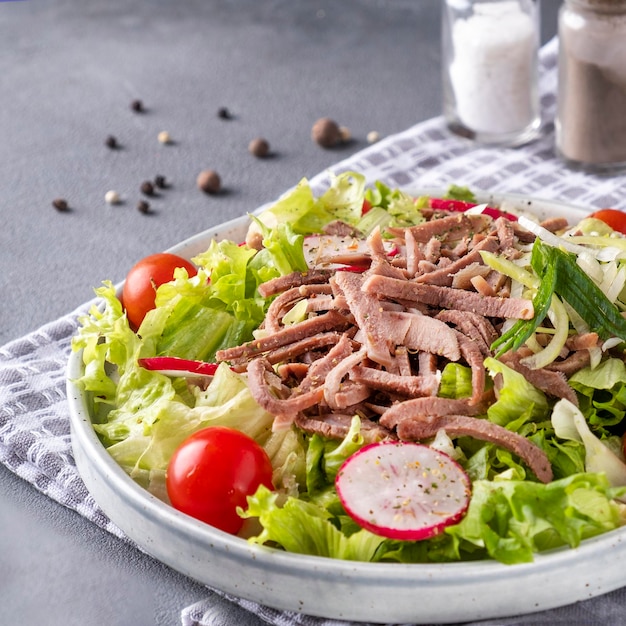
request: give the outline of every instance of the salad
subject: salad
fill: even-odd
[[[505,207],[478,204],[470,190],[452,186],[444,197],[415,197],[377,182],[369,188],[357,172],[332,176],[328,190],[316,198],[306,180],[252,220],[245,241],[216,241],[189,262],[170,255],[149,256],[130,271],[121,294],[109,280],[95,290],[102,302],[83,317],[72,348],[83,352],[84,374],[75,382],[89,394],[94,429],[113,458],[139,484],[182,511],[250,541],[293,552],[351,560],[413,563],[489,559],[511,564],[531,561],[537,552],[578,543],[626,524],[626,466],[623,447],[626,405],[626,242],[619,211],[600,211],[573,225],[558,217],[543,222]]]

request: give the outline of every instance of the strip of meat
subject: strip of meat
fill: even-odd
[[[469,402],[470,405],[474,405],[480,402],[484,392],[485,386],[485,381],[486,377],[483,357],[478,347],[474,342],[458,331],[455,331],[458,336],[460,350],[463,358],[471,368],[472,376],[472,386],[473,392]]]
[[[271,350],[282,347],[318,333],[333,330],[344,330],[349,324],[345,317],[336,311],[330,311],[324,314],[319,315],[284,328],[267,336],[247,342],[238,346],[218,351],[215,358],[219,362],[229,361],[243,358],[250,358]]]
[[[402,280],[406,279],[405,273],[400,269],[391,265],[388,260],[387,252],[384,247],[380,231],[378,227],[367,237],[367,242],[372,254],[372,263],[367,273],[378,274],[388,276]]]
[[[252,359],[248,366],[248,385],[252,396],[261,407],[274,416],[272,431],[278,431],[288,428],[293,422],[298,413],[317,404],[322,400],[324,391],[321,386],[302,394],[295,394],[286,399],[277,398],[272,392],[266,380],[266,372],[272,372],[270,364],[263,358]]]
[[[511,220],[509,220],[503,217],[498,217],[495,221],[496,232],[503,250],[513,248],[515,241],[515,232],[513,228]]]
[[[463,414],[471,416],[480,414],[486,411],[486,406],[477,404],[473,406],[470,406],[467,399],[452,399],[437,397],[421,397],[394,404],[384,412],[379,422],[391,430],[404,421],[414,419],[421,416]]]
[[[353,353],[353,345],[347,334],[338,337],[336,342],[327,354],[312,363],[309,369],[307,376],[301,381],[300,388],[301,392],[305,392],[315,387],[323,385],[329,372],[342,361]]]
[[[364,347],[359,350],[346,357],[340,361],[330,370],[326,376],[324,386],[324,398],[327,404],[333,409],[342,409],[346,406],[339,406],[336,396],[340,390],[343,379],[355,365],[359,364],[366,356],[366,350]],[[362,397],[359,401],[364,400]]]
[[[499,241],[493,237],[487,237],[476,245],[473,248],[468,254],[440,269],[417,276],[414,280],[425,284],[450,286],[452,283],[453,275],[463,268],[473,263],[482,263],[482,259],[480,255],[481,251],[495,252],[500,246]]]
[[[429,316],[407,312],[385,311],[380,314],[379,321],[386,335],[394,346],[403,346],[410,350],[427,352],[445,357],[452,361],[459,361],[461,354],[458,338],[454,330],[441,321]]]
[[[547,369],[530,369],[521,363],[523,356],[516,352],[509,352],[501,356],[501,361],[514,370],[521,374],[533,385],[544,392],[553,397],[565,398],[578,407],[578,399],[574,390],[570,387],[564,374],[557,371],[551,371]]]
[[[448,310],[444,309],[437,314],[436,318],[444,322],[454,324],[458,330],[476,343],[485,357],[491,355],[490,346],[497,339],[498,334],[492,323],[485,317],[469,311]]]
[[[308,433],[312,434],[316,433],[331,439],[344,439],[348,434],[351,424],[353,415],[348,413],[331,413],[313,417],[300,414],[295,418],[295,423],[299,428]],[[398,439],[390,431],[379,424],[361,416],[361,433],[366,443],[372,443],[387,440]]]
[[[509,450],[521,458],[541,482],[548,483],[552,480],[553,474],[549,459],[543,450],[524,437],[486,419],[481,419],[464,415],[438,416],[419,417],[412,420],[403,420],[398,426],[397,430],[398,436],[401,440],[416,441],[432,438],[443,428],[449,437],[469,436],[483,441],[487,441]]]
[[[415,239],[411,231],[407,230],[405,234],[406,250],[406,267],[407,273],[410,277],[414,277],[418,271],[418,265],[420,261],[424,260],[424,256]]]
[[[334,345],[341,339],[343,333],[333,332],[316,334],[285,346],[265,353],[265,357],[271,365],[285,362],[307,353]]]
[[[396,300],[413,301],[444,309],[454,309],[473,312],[488,317],[524,319],[532,319],[534,312],[532,301],[520,298],[505,298],[484,296],[471,291],[459,290],[443,286],[421,284],[414,281],[402,281],[382,276],[370,276],[363,282],[363,292],[370,294],[376,294]]]
[[[281,321],[286,309],[290,308],[303,298],[298,287],[293,287],[279,295],[274,299],[268,308],[264,322],[264,329],[269,332],[276,332],[282,328]]]
[[[440,377],[435,375],[422,376],[402,375],[393,374],[385,371],[360,365],[356,365],[349,373],[350,379],[356,382],[362,383],[373,389],[394,393],[408,397],[434,396],[437,392],[439,387]]]
[[[591,360],[591,356],[588,350],[579,350],[571,354],[564,359],[559,361],[554,361],[544,368],[556,373],[557,372],[567,378],[590,364]]]
[[[436,237],[441,240],[455,241],[477,232],[483,232],[491,226],[492,222],[492,218],[486,215],[480,214],[472,214],[456,213],[451,215],[437,219],[427,221],[407,229],[391,228],[388,229],[391,233],[400,236],[404,236],[403,231],[410,230],[414,238],[417,242],[424,243],[428,242],[431,238]]]
[[[339,295],[343,295],[353,316],[362,334],[368,357],[372,360],[386,367],[391,364],[392,343],[389,338],[389,329],[382,324],[383,318],[378,299],[375,295],[363,293],[361,289],[363,278],[359,275],[347,272],[337,272],[331,280],[333,287]],[[396,279],[389,279],[399,282],[403,282]]]
[[[258,290],[261,296],[266,298],[299,286],[320,283],[327,283],[329,278],[334,272],[331,270],[319,270],[313,269],[306,272],[294,272],[290,274],[273,279],[259,285]]]
[[[492,270],[487,266],[478,262],[474,262],[461,269],[453,275],[450,286],[457,289],[471,289],[473,284],[472,280],[476,277],[486,277]]]

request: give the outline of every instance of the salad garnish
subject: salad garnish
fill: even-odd
[[[581,540],[622,526],[626,520],[626,469],[622,441],[626,403],[626,237],[594,217],[570,226],[564,218],[539,221],[506,205],[480,204],[466,188],[454,187],[440,197],[416,197],[378,182],[367,188],[361,174],[347,172],[331,178],[328,190],[316,198],[306,180],[252,220],[245,241],[213,241],[207,251],[193,258],[194,270],[174,269],[172,280],[157,287],[154,305],[135,329],[110,281],[96,290],[102,302],[83,318],[72,347],[83,352],[84,373],[77,382],[91,398],[94,429],[113,458],[140,484],[167,502],[175,502],[166,480],[172,455],[195,434],[217,426],[242,432],[262,447],[271,462],[272,475],[231,512],[248,521],[242,532],[252,541],[295,552],[358,561],[439,562],[493,558],[508,564],[531,561],[538,551],[579,544]],[[411,477],[394,484],[416,447],[420,463],[433,455],[451,471],[436,487],[460,505],[432,524],[440,500],[421,496],[420,505],[427,520],[415,534],[402,535],[387,514],[391,505],[365,498],[374,507],[368,523],[358,511],[358,492],[342,492],[341,483],[384,449],[385,476],[400,490],[410,489]],[[453,475],[468,497],[445,487]],[[365,493],[368,480],[352,480]],[[433,481],[430,465],[423,476]]]

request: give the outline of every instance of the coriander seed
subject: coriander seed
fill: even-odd
[[[371,144],[378,142],[380,138],[380,134],[376,131],[370,131],[367,135],[367,142]]]
[[[196,181],[198,189],[208,194],[215,194],[219,192],[221,188],[221,179],[218,173],[213,170],[205,170],[199,173]]]
[[[172,143],[172,140],[170,135],[168,131],[160,131],[157,137],[159,142],[163,144],[167,144]]]
[[[121,198],[118,192],[114,191],[115,190],[111,190],[105,193],[105,202],[112,205],[121,203]]]

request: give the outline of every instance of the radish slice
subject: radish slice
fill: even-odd
[[[447,455],[425,445],[414,443],[382,442],[365,446],[345,461],[337,475],[335,483],[338,495],[346,511],[359,525],[373,533],[387,538],[414,541],[428,539],[441,533],[444,528],[461,520],[469,505],[471,486],[469,478],[461,466]]]
[[[210,377],[214,375],[219,364],[167,356],[158,356],[154,357],[142,358],[138,360],[139,365],[149,370],[158,372],[165,375],[175,377]]]

